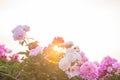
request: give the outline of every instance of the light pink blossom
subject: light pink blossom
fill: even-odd
[[[66,71],[71,67],[71,63],[67,57],[65,57],[61,59],[59,63],[59,68],[64,71]]]
[[[23,25],[22,27],[25,32],[26,32],[30,31],[30,27],[27,25]]]
[[[42,53],[42,48],[39,46],[38,46],[35,48],[30,50],[29,56],[36,56],[40,53]]]
[[[83,63],[83,64],[80,68],[80,76],[84,79],[90,79],[91,80],[99,78],[98,77],[98,69],[97,65],[91,62],[87,62]]]
[[[27,33],[30,29],[30,27],[26,25],[19,25],[15,27],[12,31],[13,35],[13,39],[16,40],[24,40],[26,35],[26,31]]]
[[[68,76],[70,80],[72,77],[79,76],[80,74],[79,69],[81,68],[78,66],[74,65],[70,67],[69,69],[70,70],[65,72]]]
[[[25,31],[21,29],[16,29],[18,30],[14,31],[13,35],[13,39],[16,40],[24,40],[26,35]]]

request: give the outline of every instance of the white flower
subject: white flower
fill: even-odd
[[[73,47],[76,52],[80,52],[80,50],[79,46],[75,46]]]
[[[66,57],[68,57],[68,59],[72,62],[76,61],[77,59],[78,61],[81,60],[81,56],[79,52],[78,52],[73,48],[68,48],[66,52]]]
[[[81,68],[78,66],[74,66],[76,65],[70,67],[70,71],[66,71],[67,76],[68,74],[69,79],[73,78],[71,77],[79,76],[80,74],[79,69]]]
[[[31,49],[29,55],[30,56],[35,56],[40,53],[42,53],[42,48],[39,46],[38,45],[35,49]]]
[[[69,58],[65,57],[61,59],[59,63],[59,68],[64,71],[65,71],[69,69],[71,65],[71,62],[67,59]]]
[[[69,61],[73,62],[81,60],[81,55],[79,53],[75,52],[76,53],[70,53],[66,54],[66,56],[69,60]]]

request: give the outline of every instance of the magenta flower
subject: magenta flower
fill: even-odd
[[[17,53],[13,55],[14,59],[18,59],[19,57],[19,53],[18,55]]]
[[[83,79],[94,80],[92,79],[97,79],[98,77],[98,69],[97,65],[91,62],[87,62],[83,63],[83,64],[80,68],[80,75]]]
[[[6,49],[4,45],[0,45],[0,57],[5,55],[6,54],[8,49],[7,48]]]
[[[99,67],[99,76],[101,78],[101,77],[109,77],[108,74],[111,76],[111,73],[114,72],[114,68],[116,65],[112,65],[117,63],[117,60],[113,58],[111,58],[110,56],[107,56],[103,58],[102,62],[101,63]],[[113,66],[114,66],[114,67]],[[107,76],[106,76],[107,75]]]

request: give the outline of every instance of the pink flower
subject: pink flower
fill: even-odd
[[[85,55],[85,53],[81,51],[80,54],[82,58],[81,61],[83,63],[88,61],[88,59]]]
[[[99,78],[98,77],[98,69],[97,65],[91,62],[87,62],[83,63],[83,64],[80,68],[80,76],[85,79],[90,79],[91,80]]]
[[[4,45],[0,45],[0,57],[5,55],[7,52],[7,47],[6,49]]]
[[[107,72],[111,73],[113,69],[110,65],[108,68],[107,66]]]
[[[112,67],[115,69],[120,69],[120,63],[116,63],[112,64]]]
[[[30,27],[26,25],[19,25],[15,27],[12,31],[13,35],[13,39],[16,40],[24,40],[24,39],[26,35],[26,31],[27,33],[30,29]]]
[[[18,59],[19,58],[19,54],[15,54],[13,55],[14,59]]]
[[[115,65],[114,64],[118,63],[116,59],[109,57],[111,56],[107,56],[105,57],[104,57],[99,67],[99,76],[100,78],[103,77],[109,77],[108,74],[111,75],[112,71],[114,74],[115,67],[118,67]],[[106,76],[106,75],[107,75],[108,76]]]
[[[42,53],[42,48],[39,46],[38,46],[35,48],[30,50],[29,56],[36,56],[40,53]]]
[[[113,72],[117,75],[119,75],[120,73],[120,63],[114,63],[113,65],[112,63],[112,67],[115,71]]]
[[[16,29],[13,33],[13,39],[16,40],[24,40],[26,35],[25,31],[22,29]]]
[[[30,27],[27,25],[17,25],[12,31],[13,34],[16,30],[20,30],[21,29],[26,32],[30,31]]]
[[[23,30],[26,32],[30,31],[30,27],[27,25],[22,25]]]

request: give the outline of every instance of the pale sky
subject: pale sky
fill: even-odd
[[[22,25],[28,25],[31,27],[31,31],[28,34],[29,36],[39,40],[40,44],[42,45],[46,45],[50,43],[55,36],[59,36],[63,37],[66,41],[72,41],[81,48],[81,50],[85,52],[87,57],[92,61],[96,60],[100,61],[104,56],[109,55],[116,58],[120,60],[120,9],[120,1],[118,0],[0,0],[0,43],[5,45],[12,49],[13,49],[14,53],[19,51],[23,48],[18,45],[18,42],[13,41],[12,36],[11,30],[17,25],[21,24]]]

